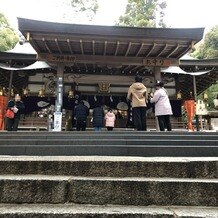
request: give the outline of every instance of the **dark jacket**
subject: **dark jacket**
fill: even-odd
[[[101,107],[97,107],[93,109],[93,127],[103,127],[104,125],[104,112],[102,108]]]
[[[74,118],[75,116],[76,120],[79,120],[86,121],[88,114],[89,116],[89,111],[88,107],[82,104],[80,104],[75,108],[74,113]]]
[[[15,106],[15,104],[18,109],[17,113],[15,113],[14,118],[18,118],[19,119],[22,112],[23,114],[25,107],[23,102],[21,101],[19,101],[15,102],[14,100],[10,100],[8,103],[7,108],[9,108],[9,109]]]

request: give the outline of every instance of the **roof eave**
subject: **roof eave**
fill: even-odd
[[[119,37],[138,38],[136,39],[142,38],[146,38],[150,39],[154,38],[159,39],[175,39],[188,40],[192,41],[196,43],[202,39],[204,32],[204,28],[181,28],[183,29],[175,28],[145,28],[131,27],[109,26],[85,25],[78,24],[74,24],[58,23],[42,21],[26,19],[22,18],[18,18],[18,23],[20,31],[24,34],[28,32],[37,32],[55,34],[59,34],[66,35],[70,34],[77,35],[91,35],[96,36]]]

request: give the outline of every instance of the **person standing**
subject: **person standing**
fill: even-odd
[[[84,131],[86,130],[87,122],[87,118],[89,114],[89,110],[87,106],[86,105],[85,106],[83,101],[80,101],[79,105],[75,108],[74,113],[74,117],[76,121],[76,130],[79,131]]]
[[[127,97],[132,103],[133,121],[135,126],[137,130],[142,131],[147,130],[146,119],[146,111],[147,93],[147,89],[142,82],[142,77],[138,75],[135,78],[135,83],[132,84],[129,88],[128,92]]]
[[[194,128],[192,123],[194,118],[196,114],[196,106],[194,98],[192,94],[192,92],[190,92],[190,97],[189,99],[184,101],[184,106],[183,104],[186,113],[187,119],[187,127],[188,131],[192,132],[193,130],[194,132]]]
[[[169,99],[167,90],[164,88],[164,84],[161,82],[157,82],[155,86],[156,88],[156,90],[153,97],[151,94],[150,98],[151,97],[150,101],[151,103],[155,103],[155,115],[158,119],[158,123],[159,125],[160,131],[165,131],[165,129],[166,127],[168,131],[171,131],[173,129],[171,128],[170,115],[173,115],[171,105]]]
[[[21,102],[21,98],[19,94],[16,94],[14,99],[9,101],[7,107],[7,109],[9,109],[13,111],[14,113],[14,118],[8,118],[7,116],[6,121],[6,130],[9,131],[17,131],[18,129],[19,122],[21,114],[25,108],[25,107],[22,101]]]
[[[108,131],[112,131],[114,127],[116,118],[114,113],[113,113],[112,109],[109,109],[106,115],[105,114],[105,118],[106,124],[105,125]]]
[[[104,125],[103,126],[104,122],[104,113],[103,109],[99,103],[93,110],[93,126],[95,131],[101,131],[101,130]]]

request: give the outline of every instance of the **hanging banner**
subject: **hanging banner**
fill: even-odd
[[[62,112],[55,112],[54,115],[54,127],[53,131],[61,131],[62,129]]]

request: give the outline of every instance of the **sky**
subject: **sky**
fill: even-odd
[[[17,28],[17,21],[16,17],[20,17],[57,22],[65,22],[67,21],[63,18],[63,14],[65,11],[66,16],[72,18],[68,22],[81,23],[85,23],[97,25],[115,25],[115,23],[118,19],[120,15],[124,13],[127,0],[99,0],[99,10],[94,18],[91,22],[83,16],[73,16],[73,12],[71,8],[64,5],[61,0],[0,0],[0,12],[4,13],[9,20],[11,24],[14,28]],[[218,0],[206,0],[208,1],[200,0],[166,0],[167,4],[167,8],[165,12],[165,22],[168,27],[177,28],[186,28],[205,27],[205,32],[208,32],[213,26],[218,25],[218,15],[217,11],[218,5]]]

